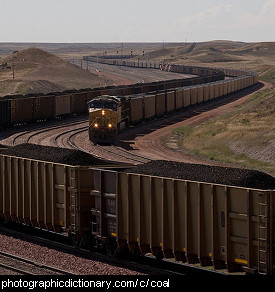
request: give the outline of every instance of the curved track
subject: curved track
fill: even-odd
[[[63,123],[63,121],[60,125],[52,126],[45,126],[38,130],[28,130],[15,135],[12,139],[12,145],[14,146],[18,144],[27,143],[32,143],[39,144],[41,143],[37,143],[37,137],[43,137],[45,134],[50,136],[51,131],[52,132],[61,131],[63,134],[63,129],[65,129],[68,127],[76,126],[77,127],[83,125],[83,123],[87,123],[87,122],[86,118],[85,120]]]
[[[83,119],[71,122],[62,122],[58,125],[41,127],[40,129],[25,129],[24,131],[17,133],[2,141],[8,146],[15,146],[19,144],[26,143],[38,144],[47,146],[51,146],[63,148],[72,148],[91,154],[96,157],[106,159],[106,160],[131,164],[138,164],[150,161],[151,160],[143,156],[132,153],[120,147],[112,145],[95,145],[89,140],[87,135],[88,123],[87,119]]]
[[[144,163],[152,160],[144,156],[129,152],[123,148],[113,145],[94,145],[91,141],[86,141],[83,135],[87,135],[87,127],[76,132],[71,134],[67,140],[68,144],[74,148],[104,159],[112,161],[122,162],[126,163],[137,164]]]

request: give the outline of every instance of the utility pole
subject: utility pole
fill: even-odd
[[[13,71],[13,81],[15,78],[15,73],[14,66],[15,68],[14,60],[14,56],[13,59],[13,67],[12,65]]]

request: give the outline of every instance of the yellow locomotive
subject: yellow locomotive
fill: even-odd
[[[103,95],[93,99],[88,103],[89,113],[89,138],[94,144],[101,143],[107,143],[109,144],[114,142],[117,134],[120,129],[128,125],[129,117],[129,104],[124,97],[120,98],[121,97],[107,95]]]

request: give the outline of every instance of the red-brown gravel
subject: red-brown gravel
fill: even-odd
[[[43,246],[16,238],[16,237],[0,234],[0,250],[35,261],[41,263],[71,272],[78,275],[143,275],[143,273],[125,268],[102,262],[93,259],[92,254],[90,259],[80,257],[76,255],[63,252],[50,247]]]

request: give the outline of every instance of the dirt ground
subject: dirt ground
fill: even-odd
[[[0,60],[0,96],[12,94],[46,93],[52,92],[63,91],[67,89],[75,89],[99,87],[109,85],[109,81],[90,72],[68,62],[52,54],[36,48],[29,48],[24,50],[14,53]]]

